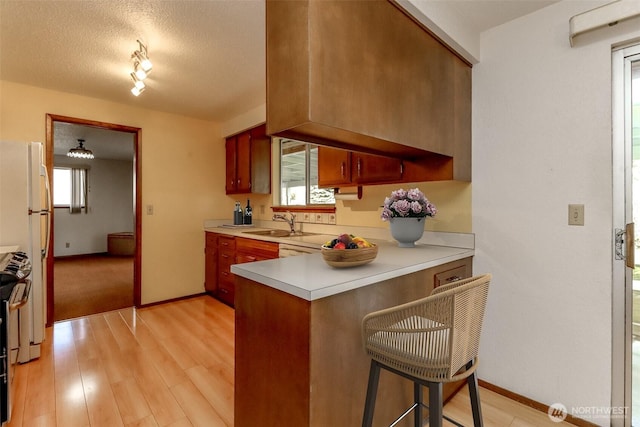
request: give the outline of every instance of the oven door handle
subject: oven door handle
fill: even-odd
[[[2,374],[0,375],[3,379],[4,384],[7,384],[9,375],[8,368],[7,360],[8,358],[7,348],[3,348],[2,351],[3,351],[2,356],[0,356],[1,359],[2,357]]]

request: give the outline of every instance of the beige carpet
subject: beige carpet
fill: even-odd
[[[54,259],[54,321],[67,319],[129,307],[133,305],[133,257],[120,257],[104,255],[85,255],[70,257],[58,258]]]

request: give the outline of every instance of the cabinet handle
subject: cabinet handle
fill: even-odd
[[[342,161],[340,169],[341,173],[341,177],[345,178],[345,163],[343,162]]]
[[[358,158],[357,163],[357,175],[360,179],[361,175],[361,158]]]
[[[450,277],[445,280],[447,283],[460,280],[462,279],[462,277],[455,275]]]
[[[249,261],[247,262],[252,262],[256,261],[257,258],[253,256],[248,256],[245,258]]]
[[[229,256],[224,254],[222,254],[222,257],[225,258],[229,258]]]
[[[223,288],[219,288],[219,291],[222,293],[228,294],[229,293],[227,289]]]

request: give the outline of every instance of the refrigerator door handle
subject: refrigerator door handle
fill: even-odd
[[[51,202],[51,191],[49,181],[49,176],[48,171],[45,165],[42,166],[44,172],[45,192],[45,210],[41,214],[45,215],[46,220],[45,243],[44,248],[41,248],[41,256],[43,260],[47,257],[50,243],[51,232],[50,228],[52,203]]]
[[[45,192],[45,209],[43,209],[47,212],[50,212],[52,208],[52,201],[50,185],[49,180],[49,174],[47,169],[45,165],[40,166],[42,167],[44,172]]]

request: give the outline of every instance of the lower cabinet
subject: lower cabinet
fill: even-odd
[[[235,291],[234,275],[230,272],[231,265],[236,264],[279,258],[279,247],[278,243],[237,237],[210,232],[206,232],[205,263],[205,290],[212,295],[229,306],[234,307]]]
[[[216,296],[219,299],[223,302],[234,307],[235,288],[233,275],[230,270],[231,265],[236,263],[235,259],[236,255],[236,246],[235,237],[224,235],[218,235],[218,288]]]

